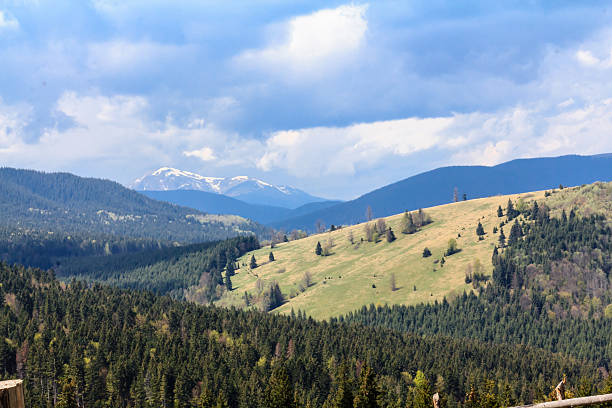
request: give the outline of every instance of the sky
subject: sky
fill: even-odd
[[[263,0],[259,1],[57,0],[0,0],[0,166],[60,171],[115,180],[126,185],[159,167],[168,166],[216,177],[248,175],[276,184],[288,184],[322,197],[348,199],[412,175],[446,165],[492,165],[517,158],[612,152],[612,11],[601,1],[462,1],[420,0],[357,2]]]

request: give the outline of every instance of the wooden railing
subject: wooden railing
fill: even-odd
[[[0,408],[25,408],[25,405],[23,389],[23,380],[9,380],[0,382]]]

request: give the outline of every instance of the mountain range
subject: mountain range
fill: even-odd
[[[595,182],[612,180],[612,153],[603,155],[585,156],[572,155],[550,158],[519,159],[493,166],[459,166],[443,167],[416,175],[375,190],[350,201],[344,202],[297,217],[271,223],[272,228],[289,230],[296,229],[315,230],[315,223],[322,222],[328,225],[348,225],[366,221],[366,211],[369,206],[374,217],[383,217],[409,210],[439,205],[451,202],[456,188],[460,201],[465,193],[468,199],[557,188],[561,185],[572,186]]]
[[[326,201],[325,199],[311,195],[299,189],[289,186],[277,186],[258,179],[247,176],[225,177],[209,177],[190,172],[169,167],[163,167],[134,181],[129,187],[138,191],[165,191],[188,190],[199,191],[217,194],[238,199],[246,203],[294,209],[308,203]]]

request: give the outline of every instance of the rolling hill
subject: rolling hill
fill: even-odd
[[[499,245],[499,232],[493,234],[493,229],[507,219],[497,215],[498,206],[505,208],[510,198],[520,208],[530,207],[529,202],[536,200],[550,210],[550,215],[561,219],[563,209],[569,215],[573,210],[586,217],[596,214],[612,217],[612,183],[597,183],[579,188],[567,188],[548,194],[543,191],[470,200],[424,209],[434,221],[413,234],[402,234],[400,224],[404,214],[385,217],[386,224],[395,232],[396,240],[388,243],[383,236],[379,243],[367,242],[364,223],[278,245],[274,248],[267,247],[248,253],[239,260],[241,268],[232,279],[233,291],[225,293],[219,304],[245,307],[245,291],[256,300],[261,289],[276,281],[287,301],[275,310],[280,313],[300,310],[316,318],[327,318],[348,313],[370,304],[380,305],[389,304],[411,305],[451,299],[479,285],[465,283],[466,272],[470,270],[490,277],[493,271],[492,256],[494,246]],[[314,251],[318,241],[324,246],[331,240],[332,244],[330,256],[317,256]],[[449,256],[444,256],[450,239],[455,239],[461,252]],[[475,232],[479,222],[484,226],[484,240],[480,240]],[[308,271],[312,283],[307,289],[304,284],[304,276]],[[259,266],[254,269],[249,267],[253,254]],[[429,248],[433,256],[423,257],[424,247]],[[505,236],[509,238],[511,225],[505,225]],[[267,261],[271,250],[274,255],[274,262]],[[395,281],[395,290],[391,290],[391,278]],[[588,277],[588,282],[599,277]],[[352,234],[354,245],[349,242]]]
[[[200,211],[213,214],[231,214],[240,216],[263,224],[267,224],[280,221],[286,219],[297,217],[338,204],[340,201],[324,201],[308,203],[294,209],[285,208],[285,207],[251,204],[225,195],[195,190],[170,190],[166,191],[140,191],[140,193],[150,198],[200,210]]]
[[[0,259],[40,267],[50,267],[57,259],[74,256],[104,255],[120,252],[131,252],[181,243],[191,243],[217,240],[247,234],[255,234],[265,237],[271,232],[268,228],[239,216],[222,216],[205,214],[199,211],[162,202],[151,199],[111,181],[80,177],[66,173],[49,173],[0,167]]]
[[[325,318],[345,314],[370,304],[412,304],[437,301],[459,295],[472,287],[465,283],[465,273],[469,264],[473,266],[476,259],[481,264],[485,275],[490,276],[492,271],[491,255],[498,238],[491,230],[502,221],[497,215],[498,206],[505,207],[509,199],[543,199],[544,192],[492,197],[459,202],[425,209],[434,221],[417,233],[405,235],[400,232],[401,214],[385,218],[386,224],[392,228],[397,238],[394,242],[388,243],[383,236],[379,243],[367,242],[364,223],[278,245],[274,248],[267,247],[248,253],[239,260],[241,268],[232,279],[234,290],[226,294],[219,303],[226,306],[245,306],[244,297],[245,290],[255,297],[259,278],[267,284],[274,281],[278,282],[288,301],[276,310],[281,313],[300,310],[316,318]],[[461,251],[445,258],[444,267],[439,264],[450,239],[455,239]],[[330,239],[333,243],[330,256],[317,256],[314,251],[318,241],[324,246]],[[313,284],[302,293],[300,287],[306,270],[311,276]],[[486,233],[485,239],[480,242],[475,231],[480,220]],[[253,254],[260,266],[251,270],[248,263]],[[395,276],[397,290],[390,290],[391,275]],[[431,249],[432,257],[423,258],[424,247]],[[271,250],[276,261],[267,262]],[[351,244],[348,239],[352,233],[355,243]]]
[[[274,228],[287,230],[298,229],[314,231],[316,222],[320,220],[328,225],[350,225],[365,221],[366,207],[371,206],[375,217],[385,217],[408,210],[436,206],[450,202],[453,198],[453,191],[457,187],[460,200],[464,193],[468,199],[487,197],[499,194],[515,194],[526,191],[534,191],[548,189],[563,185],[578,185],[591,183],[597,181],[612,181],[612,154],[591,156],[564,156],[552,158],[520,159],[490,167],[484,166],[457,166],[440,168],[411,177],[373,191],[353,200],[345,202],[298,217],[270,224]]]

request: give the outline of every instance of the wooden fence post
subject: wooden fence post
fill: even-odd
[[[25,408],[24,396],[23,389],[23,380],[9,380],[0,382],[0,408]]]
[[[555,390],[557,398],[557,400],[561,401],[562,400],[565,398],[565,388],[566,378],[564,377],[562,381],[556,386]]]
[[[435,393],[432,398],[433,402],[433,407],[436,408],[440,408],[440,400],[439,393]]]

